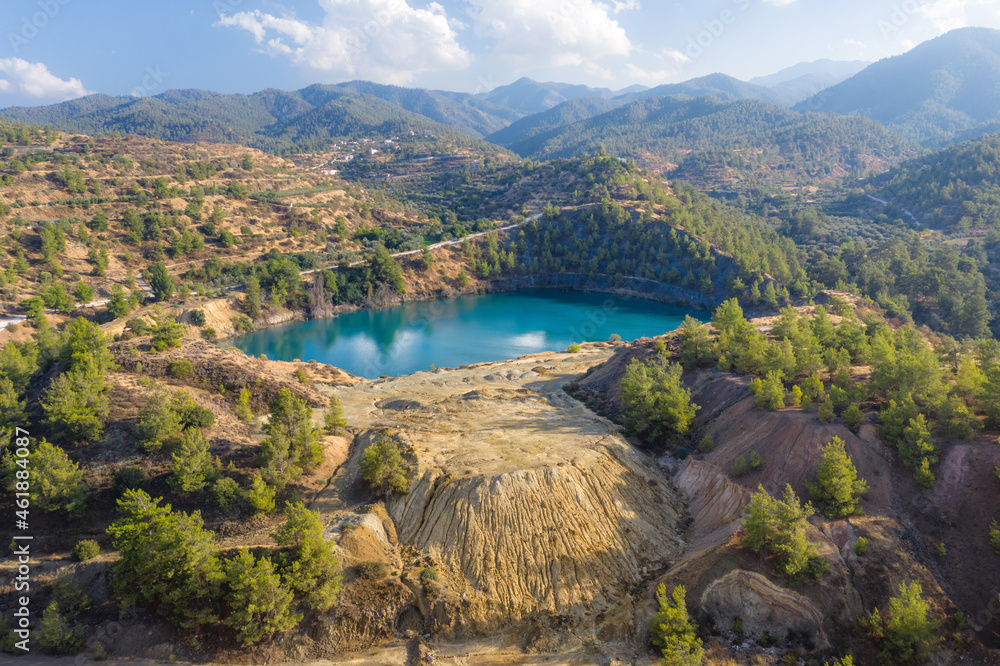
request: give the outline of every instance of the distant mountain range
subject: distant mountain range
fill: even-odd
[[[870,169],[883,169],[918,152],[917,147],[876,122],[866,118],[810,113],[805,115],[774,103],[756,99],[724,100],[711,96],[671,95],[620,104],[618,99],[603,103],[616,105],[608,111],[567,124],[552,126],[558,118],[570,119],[572,108],[581,106],[581,102],[564,104],[549,111],[518,122],[488,139],[500,143],[506,138],[516,139],[504,145],[525,158],[545,160],[604,150],[614,155],[632,157],[646,166],[665,168],[672,164],[690,173],[707,169],[729,169],[737,181],[782,168],[795,173],[799,181],[813,179],[819,181],[851,175],[859,177]],[[551,118],[552,123],[537,122],[529,127],[530,121]],[[514,137],[514,130],[522,131],[520,136]]]
[[[857,74],[803,101],[795,109],[865,115],[927,146],[938,146],[994,128],[1000,120],[1000,31],[982,28],[965,28],[955,30],[921,44],[904,54],[876,62]]]
[[[0,109],[0,118],[94,134],[118,132],[154,135],[173,140],[203,140],[237,142],[276,152],[309,149],[333,137],[363,134],[389,134],[415,129],[486,139],[527,156],[563,155],[601,143],[624,153],[679,148],[684,140],[704,141],[705,131],[691,131],[693,116],[721,104],[756,100],[766,105],[743,105],[756,129],[758,117],[772,117],[779,124],[790,118],[780,109],[866,116],[912,140],[933,147],[1000,128],[1000,31],[970,28],[957,30],[920,45],[905,54],[873,63],[821,60],[801,64],[746,82],[720,73],[651,88],[635,86],[622,90],[522,79],[487,92],[476,94],[399,87],[361,81],[311,86],[298,91],[265,90],[251,95],[227,95],[195,90],[179,90],[144,99],[95,95],[49,107]],[[738,128],[718,127],[710,133],[723,141]]]
[[[239,143],[270,151],[310,150],[335,137],[358,135],[392,135],[412,129],[465,137],[471,141],[477,132],[460,130],[474,124],[487,129],[508,123],[492,113],[493,109],[473,98],[452,100],[444,95],[438,97],[427,91],[411,91],[372,84],[347,84],[342,87],[318,84],[292,93],[271,89],[250,95],[231,95],[195,90],[173,90],[154,97],[141,98],[94,95],[52,106],[11,108],[0,111],[0,117],[18,122],[53,126],[61,129],[89,134],[131,133],[156,136],[173,141],[202,140]],[[403,102],[425,112],[417,113],[404,108]],[[450,121],[447,126],[433,118]],[[378,92],[378,96],[360,90]]]

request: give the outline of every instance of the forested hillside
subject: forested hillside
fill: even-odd
[[[856,75],[803,101],[796,109],[863,115],[880,122],[910,139],[928,146],[942,146],[967,132],[1000,121],[1000,31],[984,28],[961,28],[923,43],[904,54],[878,61]]]
[[[593,151],[603,146],[610,154],[635,158],[641,165],[672,172],[670,165],[679,165],[673,176],[701,184],[777,188],[786,184],[807,184],[827,182],[883,169],[916,151],[911,144],[874,122],[863,118],[818,114],[801,114],[756,99],[726,103],[714,98],[667,97],[630,103],[606,113],[512,143],[509,147],[520,155],[538,159],[548,159]]]
[[[989,228],[1000,224],[1000,134],[992,134],[933,153],[922,158],[903,163],[871,181],[877,195],[911,212],[922,224],[935,228],[956,228],[965,232],[972,228]]]

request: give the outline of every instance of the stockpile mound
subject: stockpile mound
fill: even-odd
[[[430,555],[465,596],[464,620],[472,626],[515,620],[540,610],[571,618],[604,613],[614,615],[649,574],[679,556],[683,546],[679,526],[683,517],[683,501],[649,459],[622,439],[615,426],[568,397],[560,386],[609,355],[611,351],[594,347],[579,354],[547,354],[503,363],[421,373],[338,391],[352,424],[365,429],[354,451],[355,460],[378,433],[389,432],[403,442],[411,464],[411,490],[386,505],[397,526],[400,541]]]

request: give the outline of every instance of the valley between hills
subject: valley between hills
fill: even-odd
[[[186,90],[135,99],[93,95],[51,106],[0,109],[0,502],[10,543],[0,543],[0,647],[12,663],[397,664],[996,664],[1000,658],[1000,142],[992,81],[1000,81],[1000,31],[966,27],[877,63],[813,63],[747,83],[718,74],[657,88],[616,91],[526,80],[474,95],[355,82],[241,96]],[[389,361],[423,348],[446,331],[483,349],[527,350],[456,362],[441,345],[431,365],[390,377]],[[500,319],[485,321],[479,308],[491,295],[547,295]],[[19,535],[30,535],[30,594],[20,587]],[[280,334],[266,353],[245,354],[238,346],[273,330]],[[616,329],[635,301],[645,331]],[[305,339],[305,323],[330,322],[325,338]],[[339,344],[344,368],[321,362],[324,351]]]

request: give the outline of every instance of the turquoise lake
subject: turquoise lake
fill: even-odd
[[[677,329],[687,313],[706,321],[710,313],[644,300],[613,295],[554,290],[527,290],[510,293],[464,296],[453,299],[410,303],[382,310],[362,310],[328,319],[282,324],[223,342],[253,356],[264,354],[273,361],[312,360],[338,367],[352,374],[368,378],[401,375],[436,367],[457,367],[461,365],[510,359],[530,353],[563,350],[574,342],[607,340],[614,333],[629,341]]]

